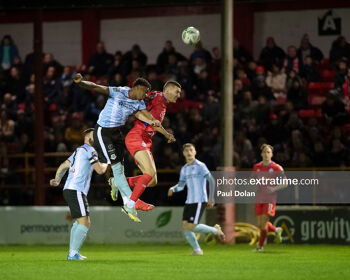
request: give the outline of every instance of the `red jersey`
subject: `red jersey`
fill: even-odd
[[[277,176],[281,176],[284,171],[282,167],[278,164],[272,161],[268,165],[264,165],[262,161],[254,165],[253,170],[255,176],[254,177],[260,178],[262,177],[273,178]],[[260,185],[257,193],[256,200],[261,202],[262,200],[266,203],[275,203],[277,196],[276,192],[271,193],[267,193],[265,190],[266,187],[273,187],[273,185]],[[261,176],[254,172],[262,172]]]
[[[153,117],[161,122],[163,121],[166,112],[167,106],[167,102],[162,92],[156,91],[150,91],[145,100],[145,103],[148,111],[150,112]],[[154,128],[150,125],[139,120],[135,120],[134,123],[134,128],[140,129],[147,132],[151,137],[154,136],[155,132]]]

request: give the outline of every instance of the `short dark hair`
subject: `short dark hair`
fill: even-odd
[[[133,87],[138,86],[138,85],[143,86],[149,89],[150,92],[151,90],[151,85],[146,79],[142,78],[137,78],[133,84]]]
[[[89,133],[94,131],[94,128],[90,128],[86,129],[83,133],[84,138],[87,137],[85,136],[89,134]]]
[[[262,144],[260,148],[260,149],[262,153],[265,148],[270,148],[273,153],[274,148],[270,145],[265,143],[263,144]]]
[[[176,82],[178,81],[172,80],[167,81],[164,85],[163,88],[164,89],[168,86],[170,85],[175,86],[181,89],[181,87],[180,83]]]
[[[184,148],[193,147],[195,150],[195,148],[194,144],[190,143],[185,143],[182,148],[183,148],[184,151],[186,149]]]

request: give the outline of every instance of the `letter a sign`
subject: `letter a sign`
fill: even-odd
[[[341,18],[334,15],[332,10],[328,10],[322,17],[318,17],[318,33],[320,36],[335,35],[340,35],[341,33]]]

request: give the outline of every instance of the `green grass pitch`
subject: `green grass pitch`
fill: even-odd
[[[125,245],[102,245],[86,244],[82,249],[82,254],[88,257],[88,261],[66,261],[67,246],[0,246],[0,280],[30,280],[61,280],[80,279],[84,280],[135,279],[149,280],[162,279],[202,279],[218,280],[227,279],[280,279],[350,279],[350,269],[349,265],[350,253],[350,246],[306,245],[267,245],[263,253],[252,253],[253,247],[246,245],[237,245],[231,246],[225,245],[207,246],[203,245],[204,256],[192,257],[190,246],[183,244],[147,244]]]

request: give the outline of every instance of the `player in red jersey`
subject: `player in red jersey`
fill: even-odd
[[[282,233],[283,229],[279,227],[277,228],[269,222],[270,216],[274,216],[275,214],[276,201],[277,197],[276,191],[286,187],[286,185],[275,186],[269,185],[263,185],[259,187],[257,194],[255,208],[255,215],[257,218],[257,225],[260,230],[260,234],[259,241],[256,251],[262,251],[265,242],[267,237],[268,232],[275,232],[275,240],[278,244],[282,242]],[[260,174],[254,173],[255,177],[261,178],[264,177],[268,177],[272,178],[276,176],[280,176],[284,177],[284,171],[282,167],[278,164],[272,161],[273,151],[273,147],[267,144],[263,144],[260,149],[261,149],[261,153],[262,161],[254,165],[253,172],[263,172]]]
[[[136,163],[142,172],[143,174],[139,176],[126,178],[130,187],[134,188],[131,196],[129,199],[123,198],[124,202],[127,206],[132,208],[135,205],[136,210],[148,211],[153,209],[155,207],[142,201],[139,198],[147,186],[151,187],[157,185],[157,176],[155,163],[151,152],[152,144],[152,138],[156,132],[159,132],[165,136],[169,143],[175,142],[174,136],[166,131],[162,126],[160,127],[154,128],[145,123],[135,119],[134,126],[127,134],[125,140],[126,147],[135,160]],[[151,91],[146,98],[145,101],[147,109],[153,117],[161,122],[163,121],[168,103],[175,103],[180,96],[181,90],[181,85],[175,81],[167,81],[163,88],[163,92]],[[112,188],[111,195],[113,200],[117,200],[118,189],[111,180],[110,184]]]

